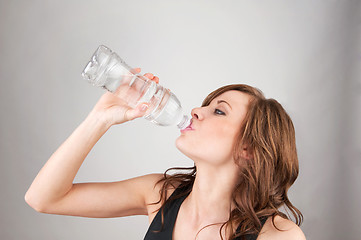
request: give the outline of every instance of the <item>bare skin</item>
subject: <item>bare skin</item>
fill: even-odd
[[[111,126],[142,117],[145,113],[140,106],[133,110],[118,98],[109,93],[105,93],[101,98],[87,117],[69,137],[53,154],[39,172],[25,195],[25,201],[38,212],[53,214],[101,218],[121,217],[135,215],[148,215],[150,224],[154,218],[161,203],[154,205],[148,205],[159,200],[160,183],[154,188],[155,183],[162,178],[162,174],[150,174],[121,181],[104,183],[72,183],[81,165],[92,148]],[[249,100],[247,95],[236,91],[229,91],[215,98],[209,106],[193,109],[192,113],[194,130],[182,133],[176,140],[176,145],[179,150],[195,162],[197,169],[196,179],[192,191],[182,204],[179,211],[173,233],[173,240],[194,240],[196,236],[198,240],[221,239],[219,235],[220,224],[205,228],[199,232],[204,226],[212,223],[225,222],[229,216],[229,210],[233,208],[231,201],[231,194],[238,180],[237,175],[238,169],[232,158],[231,147],[240,124],[246,112],[246,107]],[[288,231],[281,232],[274,228],[270,218],[265,224],[258,238],[260,240],[283,239],[300,240],[305,238],[300,228],[291,221],[276,217],[275,221],[277,226]],[[143,75],[158,83],[159,78],[150,73]],[[222,235],[225,240],[230,234],[223,230]],[[242,156],[248,157],[246,145]],[[175,189],[168,189],[168,197]],[[216,103],[223,99],[226,103]],[[134,71],[139,73],[140,69]]]
[[[248,95],[238,91],[233,90],[223,93],[216,98],[207,106],[193,109],[192,113],[193,121],[192,126],[193,130],[182,133],[176,141],[177,148],[184,154],[194,161],[197,167],[197,173],[194,185],[191,193],[184,201],[180,208],[175,225],[173,239],[177,240],[182,239],[193,239],[199,230],[203,227],[213,223],[222,223],[228,220],[230,209],[234,208],[231,201],[231,195],[237,183],[239,169],[232,156],[232,149],[233,143],[239,130],[240,124],[246,114],[246,108],[250,99]],[[281,232],[274,228],[270,220],[267,221],[258,239],[283,239],[282,236],[286,239],[304,239],[304,235],[298,226],[291,221],[277,217],[275,222],[277,226],[284,227],[289,230],[285,232]],[[221,224],[205,228],[198,234],[197,239],[220,239],[219,232]],[[245,145],[241,154],[246,160],[251,158]],[[224,230],[222,233],[224,240],[230,235]]]

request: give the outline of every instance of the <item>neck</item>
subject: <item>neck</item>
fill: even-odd
[[[226,222],[229,218],[230,211],[234,208],[232,200],[232,194],[237,183],[238,175],[238,170],[237,166],[230,164],[227,166],[204,166],[200,164],[197,164],[197,172],[192,191],[186,199],[184,205],[190,215],[192,221],[196,224],[202,225],[202,224],[207,223]]]

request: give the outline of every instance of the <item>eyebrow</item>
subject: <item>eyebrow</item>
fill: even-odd
[[[227,102],[223,100],[218,100],[217,103],[219,104],[223,102],[225,103],[232,109],[231,105]]]

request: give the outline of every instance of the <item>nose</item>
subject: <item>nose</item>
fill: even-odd
[[[194,108],[193,110],[192,108],[191,114],[194,119],[201,120],[203,119],[203,117],[201,113],[200,108]]]

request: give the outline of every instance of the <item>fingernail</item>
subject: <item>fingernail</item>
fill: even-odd
[[[141,108],[142,112],[143,111],[147,110],[148,106],[147,104],[143,104]]]

